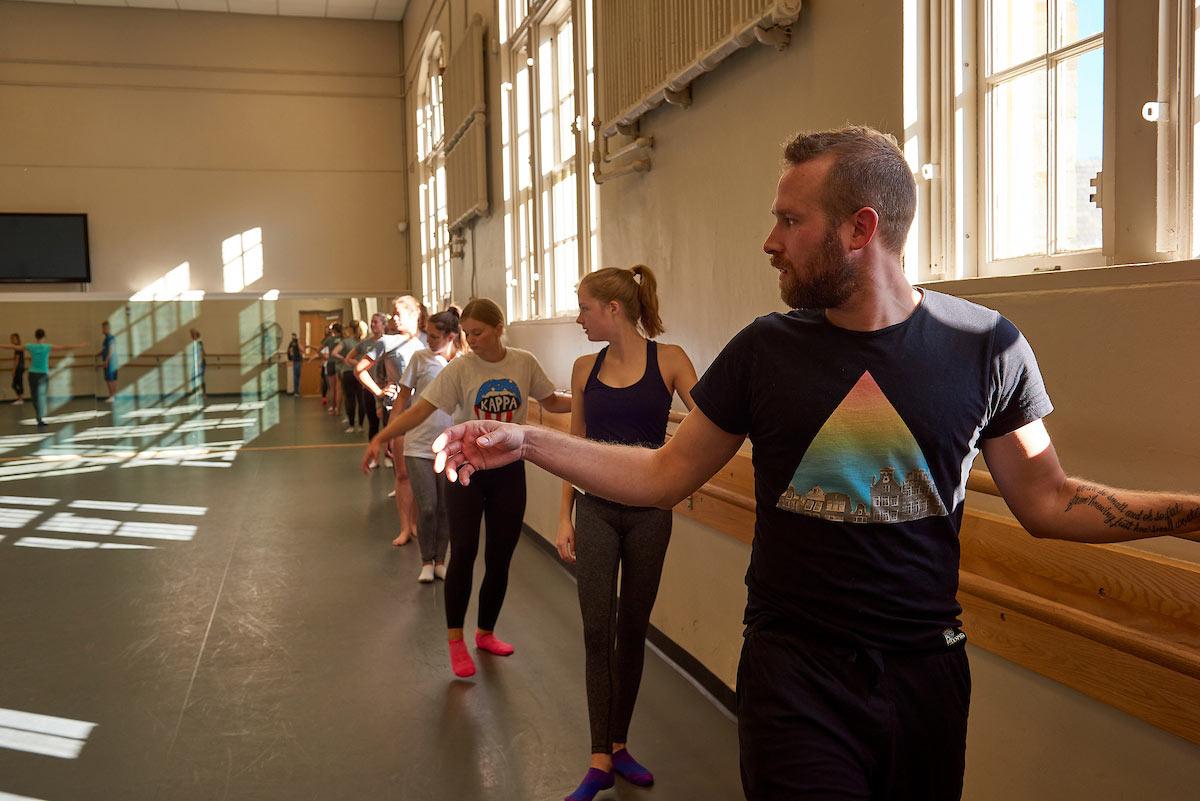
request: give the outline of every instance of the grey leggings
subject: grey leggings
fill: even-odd
[[[592,753],[610,753],[613,743],[625,743],[643,671],[645,638],[658,589],[672,525],[672,511],[651,508],[631,507],[576,493],[576,571],[585,642],[585,671],[592,746]],[[617,598],[618,565],[620,569],[620,594]]]
[[[448,545],[449,533],[445,492],[446,480],[434,472],[434,459],[405,456],[405,460],[418,514],[417,532],[422,562],[444,562]]]

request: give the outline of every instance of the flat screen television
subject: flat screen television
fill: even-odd
[[[40,213],[0,213],[0,282],[15,283],[32,283],[55,282],[88,283],[91,279],[86,214]]]

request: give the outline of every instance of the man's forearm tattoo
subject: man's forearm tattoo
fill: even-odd
[[[1127,502],[1123,501],[1110,489],[1081,483],[1065,507],[1067,513],[1078,505],[1098,511],[1108,527],[1139,533],[1156,534],[1169,534],[1189,527],[1200,521],[1200,505],[1186,505],[1176,500],[1161,508],[1131,508]]]

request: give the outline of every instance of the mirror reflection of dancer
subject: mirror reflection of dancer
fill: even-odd
[[[24,403],[23,397],[24,391],[24,378],[26,370],[25,359],[25,353],[19,333],[12,333],[9,340],[14,347],[12,370],[13,374],[11,386],[16,396],[11,405],[20,405]]]
[[[452,422],[451,416],[441,411],[436,411],[404,435],[403,455],[413,492],[417,516],[417,535],[421,553],[422,567],[417,581],[430,584],[435,578],[446,579],[445,559],[449,538],[449,524],[446,496],[447,483],[434,472],[433,442]],[[447,365],[463,352],[459,312],[454,307],[429,317],[425,326],[427,349],[416,352],[406,367],[399,381],[418,399]]]
[[[50,369],[49,364],[51,352],[73,350],[85,347],[84,343],[69,345],[56,345],[44,342],[46,334],[44,330],[40,328],[35,331],[35,342],[22,345],[18,342],[8,345],[0,344],[0,348],[18,351],[23,350],[29,353],[30,363],[28,371],[31,399],[34,405],[36,422],[39,429],[46,428],[45,416],[47,411],[47,399]]]
[[[292,333],[286,352],[286,357],[291,366],[292,378],[292,390],[290,394],[295,397],[300,397],[300,386],[302,367],[304,359],[304,354],[296,333]]]
[[[469,302],[462,312],[461,328],[471,352],[450,362],[407,411],[394,417],[370,443],[363,460],[364,472],[386,443],[408,432],[439,410],[452,414],[455,420],[483,419],[522,422],[526,419],[529,397],[537,398],[549,412],[569,412],[570,399],[556,391],[534,356],[527,351],[506,347],[502,340],[504,328],[503,314],[493,300],[482,298]],[[472,588],[474,564],[479,547],[481,521],[486,519],[485,575],[480,589],[476,648],[504,657],[513,653],[513,647],[493,634],[507,588],[509,565],[519,539],[526,502],[525,466],[515,460],[502,469],[490,472],[469,487],[453,485],[446,489],[450,525],[451,557],[446,578],[445,597],[451,667],[456,676],[465,677],[475,674],[475,666],[463,638],[463,627]]]
[[[422,305],[410,294],[393,299],[388,331],[380,336],[354,367],[355,376],[382,405],[381,423],[386,426],[393,415],[397,415],[405,409],[410,393],[400,380],[407,366],[415,354],[425,348],[416,336]],[[394,472],[394,493],[401,531],[391,543],[397,546],[404,546],[414,537],[416,525],[413,494],[403,454],[404,442],[400,441],[392,445],[390,455]],[[382,385],[378,383],[374,369],[379,363],[383,366],[385,379]]]
[[[100,361],[108,393],[106,403],[113,403],[115,398],[118,376],[118,362],[116,356],[116,338],[111,332],[110,323],[105,320],[102,324],[102,332],[103,336],[102,347],[97,356]]]
[[[614,786],[613,771],[637,786],[653,784],[653,774],[634,759],[625,744],[642,676],[645,640],[671,533],[672,512],[668,509],[629,506],[580,492],[564,481],[557,546],[562,559],[575,564],[586,654],[585,671],[592,749],[591,765],[583,780],[566,801],[590,801],[600,791]],[[677,393],[689,410],[697,373],[681,347],[656,343],[652,338],[662,333],[654,275],[649,268],[639,264],[630,270],[607,268],[586,275],[578,286],[579,315],[577,320],[590,340],[609,343],[599,353],[579,357],[572,370],[572,434],[593,440],[658,448],[664,444],[672,398]]]
[[[1015,326],[992,309],[908,284],[901,258],[917,200],[912,173],[894,139],[868,127],[799,134],[788,145],[772,208],[774,224],[763,245],[790,313],[759,316],[729,342],[692,390],[695,408],[660,450],[601,444],[548,430],[487,420],[455,425],[435,443],[451,476],[472,485],[487,473],[524,457],[590,492],[626,503],[669,508],[690,496],[730,460],[747,437],[752,441],[757,518],[749,569],[745,635],[738,670],[738,722],[742,784],[751,801],[878,798],[955,801],[961,797],[971,683],[958,602],[959,536],[969,467],[980,450],[1014,517],[1035,537],[1102,543],[1169,535],[1200,542],[1200,496],[1116,489],[1065,475],[1042,419],[1053,410],[1031,348]]]
[[[195,328],[189,330],[190,342],[188,346],[189,378],[189,389],[191,395],[199,392],[202,401],[206,400],[206,354],[200,331]]]

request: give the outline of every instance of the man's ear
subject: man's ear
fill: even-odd
[[[866,247],[876,236],[879,226],[879,216],[876,210],[868,206],[860,209],[848,218],[847,223],[849,227],[849,240],[848,244],[851,250],[860,250]]]

